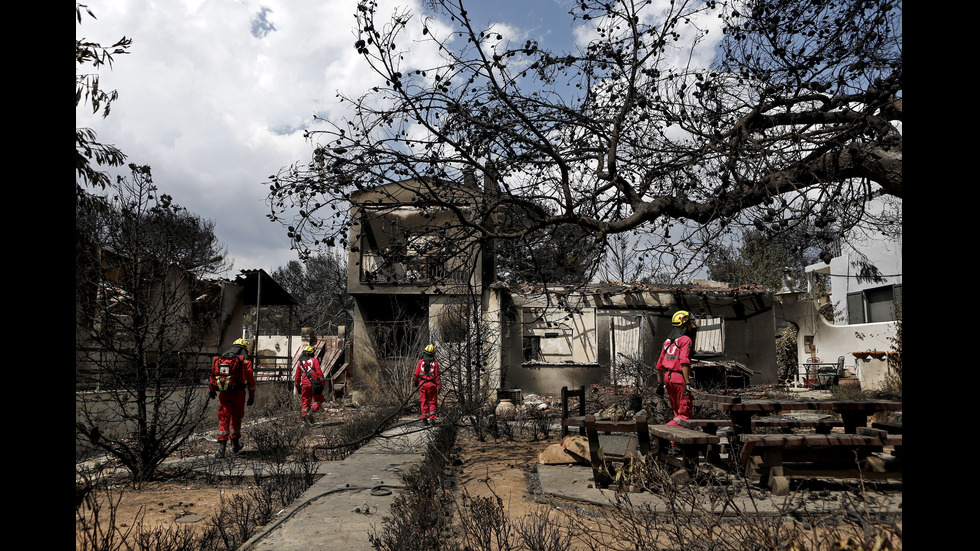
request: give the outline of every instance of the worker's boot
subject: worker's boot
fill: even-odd
[[[218,451],[215,455],[215,457],[220,459],[225,457],[227,441],[218,441]]]
[[[233,454],[237,455],[241,450],[243,446],[240,442],[240,439],[235,439],[233,440],[232,441],[232,450]]]

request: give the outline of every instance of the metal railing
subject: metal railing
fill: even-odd
[[[89,391],[110,390],[112,386],[125,386],[127,380],[123,359],[114,366],[112,361],[100,356],[99,349],[85,348],[76,350],[84,358],[76,362],[75,384],[76,392]],[[164,365],[160,378],[167,383],[176,382],[190,386],[207,385],[210,374],[211,364],[215,354],[211,353],[186,353],[179,355],[180,359],[169,368]],[[289,356],[273,356],[257,355],[249,357],[253,364],[253,370],[257,382],[282,381],[292,381],[292,367]]]
[[[249,356],[253,364],[253,370],[255,375],[256,381],[288,381],[292,380],[293,372],[293,368],[291,360],[288,356],[275,356],[255,355],[257,356]]]
[[[75,378],[76,392],[106,390],[127,386],[129,377],[126,366],[127,360],[123,359],[115,362],[108,357],[109,355],[94,348],[77,348],[77,355]],[[177,360],[168,365],[160,366],[161,372],[153,376],[167,383],[178,383],[190,386],[207,384],[213,355],[204,353],[185,353],[177,355]]]
[[[381,254],[363,252],[361,258],[360,283],[390,284],[407,283],[415,284],[456,283],[465,283],[469,280],[468,275],[461,267],[453,264],[459,264],[459,260],[451,256],[437,256],[433,255],[419,256],[405,256],[397,261],[386,260]]]

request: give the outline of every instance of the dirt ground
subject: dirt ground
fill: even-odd
[[[114,510],[115,525],[125,531],[141,525],[146,531],[161,527],[166,529],[187,526],[194,528],[202,528],[207,525],[208,519],[220,511],[223,503],[238,494],[246,492],[253,486],[250,482],[227,482],[208,480],[205,476],[183,473],[179,476],[169,477],[165,476],[145,484],[142,488],[136,489],[120,477],[117,483],[110,485],[109,491],[100,495],[100,518],[106,518],[110,511]],[[215,443],[203,441],[194,446],[185,455],[214,453]],[[76,530],[76,549],[82,549],[78,541],[78,530]],[[76,513],[76,525],[81,524]],[[82,510],[91,511],[86,505]]]
[[[176,477],[154,481],[137,490],[122,481],[113,487],[109,497],[115,504],[115,524],[123,528],[131,527],[141,522],[144,528],[185,526],[202,527],[221,509],[223,502],[253,488],[251,481],[215,483],[204,476],[182,473]],[[461,451],[459,476],[461,484],[470,495],[485,497],[495,494],[500,497],[513,518],[519,518],[535,507],[532,490],[528,485],[527,472],[537,460],[537,455],[549,445],[560,441],[560,435],[553,432],[546,438],[538,434],[537,440],[517,430],[512,440],[501,438],[481,442],[461,432],[458,446]],[[196,440],[180,452],[182,457],[191,457],[215,453],[217,446],[213,440]],[[313,437],[324,434],[330,425],[340,422],[344,412],[326,411],[317,420],[317,426],[311,430]],[[250,450],[246,429],[245,453]]]
[[[121,481],[112,488],[109,498],[115,503],[115,524],[121,528],[126,529],[141,523],[145,530],[158,527],[171,528],[186,526],[204,528],[212,516],[219,512],[224,502],[253,488],[252,481],[234,482],[209,480],[203,475],[193,475],[185,472],[176,477],[152,481],[138,490]],[[518,435],[512,441],[501,439],[481,442],[462,433],[458,443],[459,452],[459,483],[470,496],[499,496],[512,518],[520,518],[531,512],[535,506],[527,475],[537,460],[538,453],[559,440],[560,435],[553,435],[547,440]],[[183,455],[213,454],[216,449],[216,443],[204,440],[191,446]],[[244,453],[249,451],[247,444]]]
[[[542,506],[535,501],[535,477],[529,476],[537,462],[538,454],[550,445],[561,441],[560,433],[552,432],[549,437],[536,439],[519,432],[511,439],[489,437],[482,442],[461,430],[457,443],[458,457],[456,472],[461,493],[482,497],[498,496],[510,519],[521,519],[537,511]],[[195,475],[184,472],[177,476],[154,481],[137,491],[122,481],[111,490],[111,499],[117,500],[115,524],[124,529],[142,523],[144,529],[188,527],[202,529],[208,526],[210,518],[220,511],[224,502],[253,488],[253,481],[216,481],[200,474]],[[183,451],[182,456],[194,456],[214,453],[216,445],[213,441],[199,440]],[[311,433],[315,436],[328,430],[331,420],[323,419]],[[247,439],[245,452],[250,451]]]
[[[539,453],[549,445],[560,441],[560,435],[547,440],[534,441],[529,438],[515,437],[514,441],[488,439],[482,443],[474,438],[465,438],[460,441],[461,455],[461,473],[459,482],[470,496],[488,497],[495,496],[500,498],[510,518],[522,518],[539,506],[534,502],[533,489],[527,475],[537,462]]]

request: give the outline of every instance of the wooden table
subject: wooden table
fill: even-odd
[[[873,460],[872,453],[880,451],[886,445],[901,447],[901,436],[888,438],[885,430],[877,431],[876,435],[862,434],[867,431],[868,417],[880,411],[902,411],[902,402],[885,400],[734,400],[718,403],[719,407],[730,415],[732,433],[729,438],[736,459],[734,463],[746,469],[746,475],[756,475],[778,495],[785,495],[789,492],[788,477],[830,476],[834,478],[871,475],[869,469],[883,476],[894,476]],[[770,434],[751,434],[752,415],[807,411],[840,414],[845,434],[774,435]],[[849,468],[840,467],[854,462],[856,457],[858,462]]]
[[[755,400],[739,401],[719,404],[722,410],[728,412],[732,422],[732,430],[735,435],[751,432],[751,416],[756,415],[766,415],[791,411],[806,411],[833,412],[841,415],[845,433],[855,434],[857,427],[866,427],[868,416],[883,411],[902,411],[902,402],[896,401],[867,399],[869,400]]]
[[[746,476],[750,479],[757,477],[762,485],[767,486],[777,495],[789,495],[789,478],[861,478],[901,480],[901,461],[902,435],[891,435],[883,430],[861,428],[860,434],[744,434],[740,436],[741,443],[738,464],[744,467]],[[894,446],[893,456],[898,460],[887,465],[883,459],[873,454],[883,451],[884,446]]]

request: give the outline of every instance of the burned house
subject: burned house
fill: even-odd
[[[379,375],[387,374],[389,379],[405,378],[406,362],[412,362],[428,342],[450,343],[471,338],[470,322],[482,313],[491,267],[484,262],[484,246],[476,232],[459,222],[478,208],[483,193],[478,187],[442,182],[408,180],[361,191],[351,196],[350,255],[348,265],[348,293],[354,298],[352,370],[359,382],[369,388],[377,386]]]
[[[76,363],[75,370],[76,390],[93,390],[105,384],[104,371],[117,361],[126,362],[138,357],[143,361],[174,363],[180,366],[174,370],[191,385],[205,382],[212,357],[231,346],[234,340],[244,335],[243,318],[246,308],[283,305],[294,308],[297,302],[263,270],[241,270],[234,280],[201,278],[185,268],[154,261],[138,263],[125,256],[99,251],[95,255],[80,242],[76,262]],[[138,278],[132,275],[136,267],[144,269]],[[149,349],[143,356],[139,356],[138,349]],[[181,358],[163,361],[161,357]]]
[[[500,386],[541,393],[556,393],[563,386],[575,387],[599,382],[646,386],[654,381],[654,368],[664,340],[671,330],[670,316],[678,309],[689,310],[698,322],[699,328],[695,344],[694,378],[701,387],[744,386],[750,377],[752,384],[773,383],[776,377],[772,294],[760,289],[729,289],[688,287],[668,289],[649,286],[592,285],[566,289],[522,289],[517,292],[502,287],[495,290],[502,306],[499,324],[503,333],[500,362]]]
[[[368,389],[383,379],[404,377],[423,346],[431,342],[439,345],[445,370],[462,373],[490,389],[521,388],[524,392],[557,393],[561,387],[615,381],[624,384],[647,383],[670,325],[670,315],[680,307],[693,312],[701,327],[697,340],[700,382],[726,386],[732,373],[756,384],[776,381],[775,332],[771,293],[760,289],[697,288],[667,289],[638,286],[577,286],[573,288],[512,288],[494,279],[493,245],[461,221],[470,213],[479,214],[483,192],[478,186],[407,180],[352,195],[348,291],[354,299],[353,355],[351,362],[356,379]],[[431,201],[436,191],[441,201]]]

